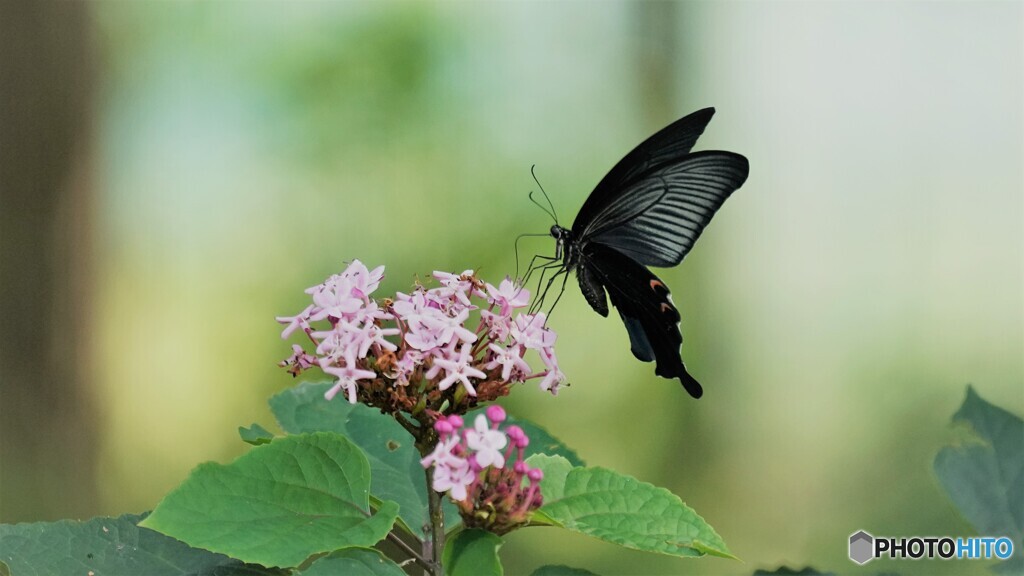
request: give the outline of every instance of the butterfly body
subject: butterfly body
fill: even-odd
[[[589,196],[569,230],[556,224],[549,231],[556,241],[556,259],[560,259],[563,273],[575,271],[583,295],[594,310],[607,318],[610,303],[618,311],[629,335],[632,354],[643,362],[657,361],[656,374],[666,378],[678,378],[689,394],[697,399],[704,393],[699,383],[688,373],[680,355],[682,337],[679,327],[680,317],[667,286],[646,266],[673,267],[681,262],[725,199],[745,181],[750,166],[742,155],[719,151],[689,152],[715,112],[710,108],[683,117],[647,139],[616,164]]]
[[[562,267],[565,272],[576,272],[582,293],[588,302],[602,316],[607,317],[609,312],[604,288],[592,271],[592,266],[580,266],[581,260],[584,256],[581,245],[573,240],[572,231],[554,224],[550,232],[556,241],[556,250],[555,259],[562,259]]]

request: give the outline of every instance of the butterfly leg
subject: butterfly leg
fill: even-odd
[[[549,278],[542,292],[539,292],[538,296],[530,306],[529,313],[534,314],[541,311],[547,295],[551,287],[558,277],[563,275],[567,275],[568,271],[559,263],[558,266],[559,269]],[[548,265],[548,268],[553,268],[553,265]],[[540,289],[540,283],[538,283],[538,292]],[[564,290],[564,281],[563,283],[563,292]]]
[[[539,292],[545,276],[548,270],[562,268],[563,265],[561,261],[553,260],[541,265],[535,267],[533,271],[540,270],[540,276],[537,282],[535,294]],[[529,280],[528,277],[523,283],[524,287]]]
[[[527,237],[549,237],[551,234],[521,234],[515,239],[514,246],[516,269],[515,278],[519,279],[519,267],[520,261],[518,248],[520,240]],[[529,270],[533,265],[534,261],[539,257],[548,260],[552,258],[550,257],[536,255],[531,261]]]
[[[535,270],[544,266],[547,266],[551,263],[557,260],[555,257],[546,256],[537,254],[531,259],[530,264],[522,281],[520,284],[524,286],[528,283],[530,278]],[[544,263],[540,266],[535,265],[538,260],[540,260]]]
[[[542,302],[543,298],[541,294],[541,286],[544,280],[547,271],[557,265],[560,266],[560,263],[557,262],[553,263],[548,263],[536,268],[541,271],[537,282],[537,286],[534,293],[534,299],[527,311],[528,314],[533,314],[536,310],[538,301]]]
[[[557,305],[565,291],[565,289],[568,277],[569,277],[568,272],[563,270],[559,273],[563,275],[563,280],[558,295],[548,311],[547,316],[547,320],[550,320],[551,315],[554,309]],[[555,277],[557,277],[557,273]]]

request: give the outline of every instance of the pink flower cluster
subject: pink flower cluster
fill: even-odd
[[[471,269],[459,274],[433,272],[441,286],[429,289],[419,285],[409,294],[398,293],[394,299],[373,300],[370,296],[378,287],[385,271],[383,266],[370,270],[356,259],[342,272],[307,290],[313,303],[296,316],[276,318],[284,326],[283,339],[300,330],[312,341],[313,353],[295,344],[292,356],[280,363],[295,375],[316,365],[337,381],[325,395],[328,400],[343,390],[350,403],[362,401],[389,411],[410,410],[417,406],[438,412],[445,401],[457,404],[469,397],[463,408],[507,394],[508,385],[539,377],[541,388],[555,395],[566,376],[559,370],[554,350],[556,334],[545,326],[545,315],[516,313],[529,304],[529,293],[507,278],[496,287],[478,280]],[[527,349],[537,351],[545,369],[535,372],[524,359]],[[478,320],[474,330],[468,327],[471,317]]]
[[[424,468],[433,467],[432,486],[435,491],[448,493],[455,502],[467,527],[484,528],[500,535],[529,522],[530,513],[543,504],[539,486],[544,474],[540,469],[531,469],[524,460],[529,439],[520,427],[512,425],[501,431],[498,425],[506,419],[505,411],[498,405],[490,405],[484,414],[477,415],[472,428],[464,428],[463,419],[456,415],[439,418],[433,426],[441,438],[432,452],[420,461]]]

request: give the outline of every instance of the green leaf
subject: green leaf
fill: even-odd
[[[30,523],[0,526],[0,575],[33,576],[94,573],[105,576],[167,575],[224,576],[267,576],[284,573],[277,570],[248,565],[223,555],[191,547],[179,541],[154,531],[137,527],[137,522],[145,516],[127,515],[116,518],[96,518],[83,522],[66,520],[49,523]]]
[[[363,406],[350,404],[344,400],[336,402],[325,400],[323,396],[331,385],[327,383],[314,383],[306,382],[277,394],[268,401],[274,415],[283,430],[291,434],[324,431],[346,433],[346,422],[351,411]]]
[[[307,382],[280,393],[270,399],[269,404],[282,429],[291,434],[326,431],[343,434],[363,450],[369,462],[371,473],[371,491],[374,497],[394,501],[399,505],[399,516],[407,531],[423,537],[422,527],[429,522],[425,473],[419,462],[420,456],[414,446],[412,436],[392,418],[364,405],[347,403],[342,397],[328,402],[323,396],[331,384]]]
[[[365,548],[346,548],[332,553],[315,561],[308,569],[299,573],[303,576],[335,576],[339,575],[352,576],[405,576],[405,572],[395,563],[376,550]]]
[[[269,443],[274,439],[274,434],[270,432],[257,423],[253,423],[249,428],[240,426],[238,429],[239,435],[243,441],[252,445],[257,446]]]
[[[965,424],[973,431],[972,441],[964,445],[944,447],[935,457],[934,468],[940,482],[962,515],[973,525],[980,535],[1011,537],[1017,551],[1011,559],[997,566],[998,570],[1024,572],[1024,558],[1020,551],[1024,545],[1024,482],[1024,424],[1020,417],[986,402],[968,385],[965,402],[953,417],[953,422]]]
[[[503,543],[502,539],[493,533],[477,529],[469,529],[460,531],[447,541],[442,554],[442,561],[447,576],[502,576],[503,570],[498,555],[498,550]]]
[[[551,502],[561,499],[564,495],[566,479],[574,467],[567,459],[558,456],[534,455],[525,460],[532,468],[540,468],[544,474],[540,487],[544,502]]]
[[[597,574],[588,570],[561,565],[546,565],[536,569],[530,576],[598,576]]]
[[[768,571],[764,569],[759,569],[754,572],[752,576],[835,576],[835,574],[830,572],[821,572],[809,566],[799,569],[794,569],[784,565],[773,571]]]
[[[702,556],[706,554],[735,559],[719,535],[695,512],[669,491],[604,468],[572,468],[566,472],[566,463],[559,457],[535,457],[528,458],[528,463],[545,471],[541,485],[544,503],[538,512],[565,528],[634,549],[684,557]]]
[[[386,536],[395,521],[398,505],[385,501],[374,516],[369,513],[370,469],[365,457],[359,449],[345,438],[329,432],[279,438],[268,444],[254,448],[228,465],[205,463],[196,468],[185,482],[169,494],[141,524],[195,546],[266,566],[296,566],[312,555],[352,546],[371,546]]]
[[[574,451],[552,435],[544,428],[528,420],[514,417],[509,415],[502,426],[516,425],[523,429],[530,441],[525,451],[527,458],[536,454],[543,454],[563,457],[570,462],[572,466],[584,466],[585,464]],[[465,418],[467,424],[471,426],[477,414],[483,414],[487,408],[479,408],[468,413]]]

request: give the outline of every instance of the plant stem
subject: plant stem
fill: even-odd
[[[444,513],[442,507],[442,495],[432,488],[432,468],[428,468],[425,475],[427,484],[428,502],[430,521],[430,533],[428,537],[432,544],[431,559],[435,569],[434,576],[443,576],[443,569],[441,558],[445,543]]]
[[[388,537],[387,535],[388,540],[410,555],[411,559],[424,568],[428,573],[433,574],[432,565],[428,562],[399,537],[395,532],[389,532]]]
[[[415,438],[418,438],[420,431],[419,427],[406,419],[398,411],[393,414],[394,419],[408,432]]]

